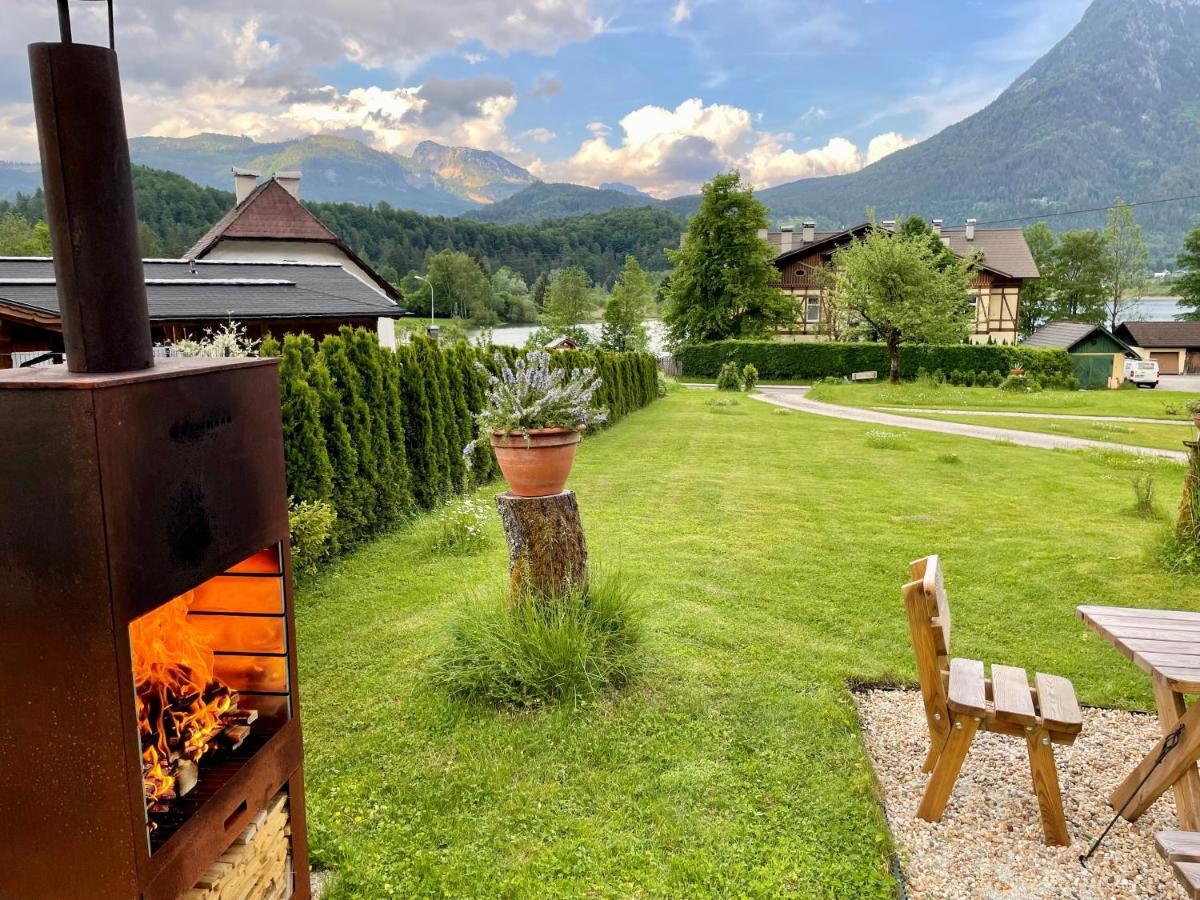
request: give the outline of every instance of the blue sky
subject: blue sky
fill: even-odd
[[[356,136],[381,149],[407,153],[422,138],[495,150],[547,179],[593,184],[618,179],[663,196],[690,190],[717,170],[737,166],[759,187],[807,176],[853,171],[881,155],[929,135],[981,108],[1079,21],[1087,0],[965,0],[843,0],[838,3],[772,0],[458,0],[435,5],[396,0],[292,0],[287,4],[210,0],[204,4],[125,0],[118,3],[118,31],[130,132],[180,136],[208,130],[277,139],[324,131]],[[0,158],[31,159],[37,154],[28,109],[24,43],[54,36],[52,3],[17,0],[19,25],[0,47]],[[99,23],[91,4],[75,4],[79,32]]]

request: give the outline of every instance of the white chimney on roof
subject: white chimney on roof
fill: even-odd
[[[781,226],[781,235],[780,251],[784,253],[788,252],[793,248],[794,232],[794,225]]]
[[[810,220],[803,223],[802,239],[803,243],[812,243],[815,239],[815,222]]]
[[[232,171],[234,178],[236,203],[240,205],[256,187],[260,172],[233,166]]]
[[[978,219],[970,218],[966,220],[965,235],[965,241],[974,241],[977,222]]]
[[[894,231],[896,226],[896,220],[884,220],[882,223],[882,227],[890,231]]]
[[[301,172],[297,171],[286,171],[284,172],[277,172],[274,177],[277,182],[292,196],[299,201],[300,198],[299,185],[301,177]]]
[[[932,229],[935,235],[941,236],[941,234],[944,221],[943,219],[932,219]]]

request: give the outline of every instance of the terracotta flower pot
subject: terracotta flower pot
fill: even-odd
[[[497,461],[514,495],[525,497],[546,496],[563,492],[581,436],[578,431],[564,428],[529,430],[528,439],[521,432],[493,433],[491,439]]]
[[[1200,430],[1200,413],[1194,413],[1193,416],[1193,422],[1196,428]]]

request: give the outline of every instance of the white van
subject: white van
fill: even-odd
[[[1126,358],[1124,365],[1124,378],[1141,388],[1156,388],[1159,381],[1159,366],[1157,362],[1152,360],[1130,359]]]

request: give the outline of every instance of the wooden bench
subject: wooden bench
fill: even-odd
[[[1160,855],[1170,863],[1176,877],[1185,889],[1189,898],[1200,900],[1200,833],[1184,831],[1167,831],[1156,834],[1156,846]]]
[[[878,379],[878,371],[864,371],[862,372],[855,372],[850,376],[852,381],[872,381]]]
[[[1030,769],[1047,845],[1069,845],[1052,745],[1071,745],[1082,728],[1081,715],[1072,684],[1064,678],[1037,672],[1033,689],[1024,669],[993,664],[990,680],[986,678],[983,661],[949,658],[951,619],[939,556],[933,555],[910,564],[911,582],[904,586],[903,594],[931,742],[922,770],[932,774],[917,813],[920,818],[933,822],[940,820],[975,734],[980,730],[1026,739]]]

